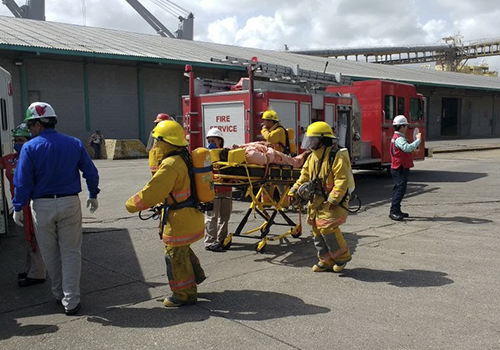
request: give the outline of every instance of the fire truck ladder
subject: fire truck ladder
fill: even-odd
[[[256,76],[268,78],[272,81],[284,81],[292,83],[305,83],[325,85],[348,85],[352,83],[351,79],[343,76],[339,73],[332,74],[323,72],[301,69],[298,64],[294,67],[268,63],[256,60],[255,58],[251,59],[251,60],[226,56],[225,59],[211,58],[212,62],[227,64],[238,66],[251,66]],[[328,61],[325,66],[325,71],[328,64]]]

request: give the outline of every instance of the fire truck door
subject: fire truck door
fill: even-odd
[[[242,144],[248,141],[245,128],[245,115],[244,102],[207,103],[202,105],[203,116],[203,135],[205,135],[210,129],[215,127],[220,129],[224,136],[225,145]],[[203,137],[204,142],[205,144],[205,138]]]
[[[275,111],[278,115],[281,124],[286,128],[292,128],[295,132],[295,138],[297,141],[298,135],[297,125],[298,115],[298,109],[297,102],[293,101],[273,100],[269,100],[269,108]]]
[[[325,104],[325,117],[324,121],[329,125],[331,126],[335,135],[337,132],[337,130],[335,120],[335,105],[333,104]]]
[[[352,151],[352,122],[351,109],[346,106],[338,106],[337,131],[337,135],[338,143],[339,147],[344,148],[348,148],[350,154]]]
[[[300,145],[305,134],[308,126],[311,124],[311,104],[309,103],[300,103],[300,123],[299,136],[298,140]]]

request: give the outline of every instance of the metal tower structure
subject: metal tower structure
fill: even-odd
[[[194,34],[194,15],[190,12],[169,0],[151,0],[164,10],[180,20],[178,28],[175,32],[175,35],[170,31],[147,9],[137,0],[126,0],[129,5],[161,36],[189,40],[193,40]],[[25,5],[19,6],[15,0],[2,0],[2,3],[18,18],[24,18],[38,20],[45,20],[45,0],[27,0]]]
[[[16,18],[22,18],[45,21],[45,0],[27,0],[27,3],[25,5],[19,6],[17,4],[14,0],[2,0],[2,3],[13,13]]]
[[[354,57],[357,62],[362,55],[366,62],[385,64],[403,64],[429,62],[434,62],[443,67],[443,70],[452,71],[459,71],[464,66],[468,59],[500,55],[500,38],[492,39],[486,39],[464,42],[462,42],[460,35],[443,38],[444,44],[434,45],[387,47],[358,48],[348,49],[289,51],[294,53],[324,57],[345,58]]]

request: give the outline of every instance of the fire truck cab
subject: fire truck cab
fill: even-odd
[[[412,85],[386,81],[357,82],[351,85],[351,81],[338,74],[321,73],[282,66],[262,63],[255,59],[244,60],[225,57],[229,61],[247,65],[248,78],[242,78],[238,83],[196,78],[191,67],[187,65],[185,74],[189,79],[189,95],[183,97],[183,117],[184,127],[191,149],[205,146],[205,136],[208,130],[215,127],[220,129],[224,135],[226,147],[260,140],[260,133],[262,126],[262,113],[269,109],[276,111],[283,127],[295,129],[295,139],[300,153],[301,140],[308,126],[314,121],[326,121],[333,129],[340,147],[348,148],[354,168],[381,168],[390,164],[390,143],[393,132],[392,119],[399,114],[404,114],[411,121],[410,132],[424,132],[423,97],[417,94]],[[416,153],[416,159],[424,159],[424,145]],[[256,80],[257,74],[269,80]],[[408,135],[410,142],[415,135]]]
[[[425,99],[422,95],[417,93],[414,85],[390,81],[376,80],[355,82],[348,86],[328,86],[326,91],[354,95],[359,102],[361,109],[363,131],[361,137],[363,144],[369,152],[372,159],[380,159],[381,166],[387,165],[391,163],[390,146],[394,130],[392,123],[393,119],[398,115],[406,116],[410,124],[406,135],[409,142],[413,141],[418,133],[422,133],[422,142],[418,149],[414,151],[414,160],[421,160],[425,159],[425,114]]]

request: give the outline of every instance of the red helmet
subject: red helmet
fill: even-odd
[[[162,121],[169,120],[175,121],[171,116],[165,113],[159,113],[154,121],[155,124],[157,124]]]

